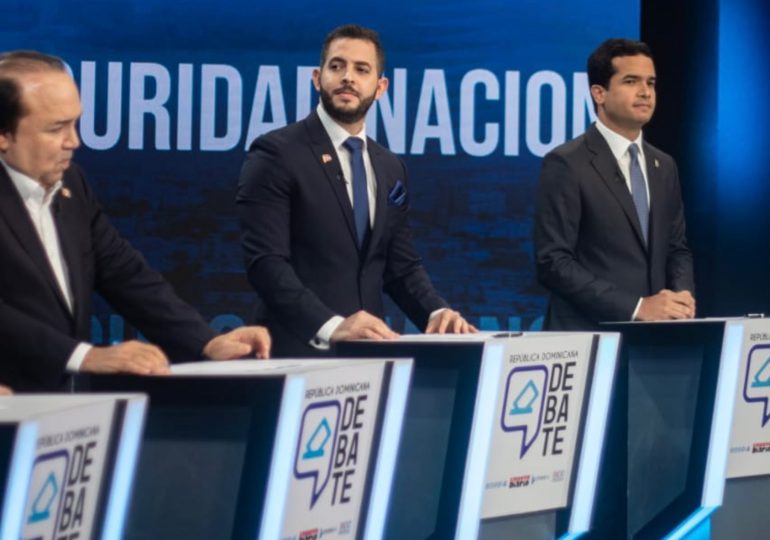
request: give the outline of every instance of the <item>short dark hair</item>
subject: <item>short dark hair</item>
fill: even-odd
[[[616,73],[612,61],[616,57],[643,55],[652,59],[652,53],[648,45],[643,42],[627,39],[617,38],[613,38],[605,41],[601,44],[592,52],[587,61],[587,69],[589,86],[599,85],[605,88],[609,87],[611,77]]]
[[[349,39],[358,39],[368,41],[374,45],[377,57],[377,69],[379,77],[384,73],[385,61],[385,53],[378,33],[374,30],[354,24],[339,26],[329,33],[325,39],[321,53],[320,60],[320,67],[323,68],[327,58],[329,47],[334,40],[346,38]]]
[[[48,71],[66,71],[65,64],[60,58],[35,51],[25,50],[18,50],[0,53],[0,134],[15,133],[19,122],[25,113],[22,98],[22,91],[16,76],[21,74]]]

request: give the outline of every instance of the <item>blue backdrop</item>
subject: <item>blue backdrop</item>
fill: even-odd
[[[370,114],[366,125],[373,136],[404,157],[409,169],[416,241],[435,284],[449,301],[485,329],[536,329],[545,308],[545,296],[534,280],[531,237],[533,201],[541,157],[549,149],[582,132],[593,118],[584,70],[586,55],[607,36],[639,36],[639,0],[597,0],[583,4],[556,0],[411,2],[396,0],[371,6],[338,2],[288,2],[284,4],[226,0],[65,2],[7,0],[0,24],[0,49],[32,48],[60,55],[67,61],[81,89],[84,105],[81,129],[83,144],[76,158],[84,167],[115,224],[175,286],[178,291],[218,327],[238,324],[249,316],[253,295],[245,279],[232,197],[247,143],[259,134],[304,117],[317,100],[309,78],[327,31],[340,24],[354,22],[378,29],[385,44],[390,91]],[[124,339],[122,320],[99,303],[93,335],[96,342]],[[389,320],[397,330],[410,330],[401,313],[389,305]]]

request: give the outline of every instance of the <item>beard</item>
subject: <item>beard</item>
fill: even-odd
[[[335,120],[343,124],[351,124],[360,121],[365,117],[375,98],[376,91],[370,97],[361,97],[360,93],[355,92],[360,101],[359,105],[353,109],[344,109],[336,106],[333,101],[332,93],[321,87],[319,91],[321,102],[326,112]],[[353,91],[350,88],[342,87],[349,91]]]

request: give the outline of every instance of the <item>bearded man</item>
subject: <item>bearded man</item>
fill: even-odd
[[[397,336],[382,319],[384,312],[382,292],[386,292],[416,325],[429,333],[471,332],[476,330],[437,294],[415,249],[408,221],[409,199],[406,168],[401,159],[366,136],[364,120],[369,107],[386,92],[388,81],[383,75],[384,53],[377,32],[351,24],[333,30],[324,41],[319,68],[313,71],[313,83],[321,98],[317,108],[305,119],[257,138],[252,144],[242,170],[236,198],[248,279],[258,294],[255,318],[270,329],[273,339],[273,357],[328,355],[334,341],[354,339],[391,339]]]

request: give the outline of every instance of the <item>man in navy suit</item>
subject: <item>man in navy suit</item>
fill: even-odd
[[[598,120],[581,136],[553,150],[543,160],[536,206],[534,237],[538,280],[552,293],[543,328],[551,330],[590,330],[602,321],[661,320],[693,318],[695,313],[692,255],[686,241],[684,212],[676,166],[672,157],[642,140],[642,128],[652,117],[656,105],[655,70],[650,49],[642,42],[612,38],[600,45],[588,58],[588,78]]]
[[[327,36],[321,55],[320,67],[313,72],[313,82],[320,95],[319,107],[304,120],[255,139],[242,170],[236,198],[249,281],[258,293],[257,320],[271,329],[275,356],[323,355],[335,341],[360,338],[387,339],[397,336],[382,319],[383,311],[382,290],[386,291],[417,326],[428,332],[469,332],[475,330],[436,293],[413,244],[408,218],[407,172],[403,161],[365,135],[364,118],[371,104],[387,90],[388,80],[383,76],[384,55],[377,32],[353,25],[339,27]]]
[[[19,391],[63,390],[70,372],[158,374],[168,373],[168,359],[193,360],[199,358],[222,359],[240,357],[253,353],[264,358],[269,354],[270,338],[265,328],[241,328],[217,337],[194,309],[178,298],[171,287],[112,226],[72,158],[79,141],[75,125],[82,112],[77,88],[60,59],[32,51],[17,51],[0,55],[0,345],[0,381]],[[104,347],[89,345],[92,294],[96,290],[123,316],[160,347],[135,341]]]

